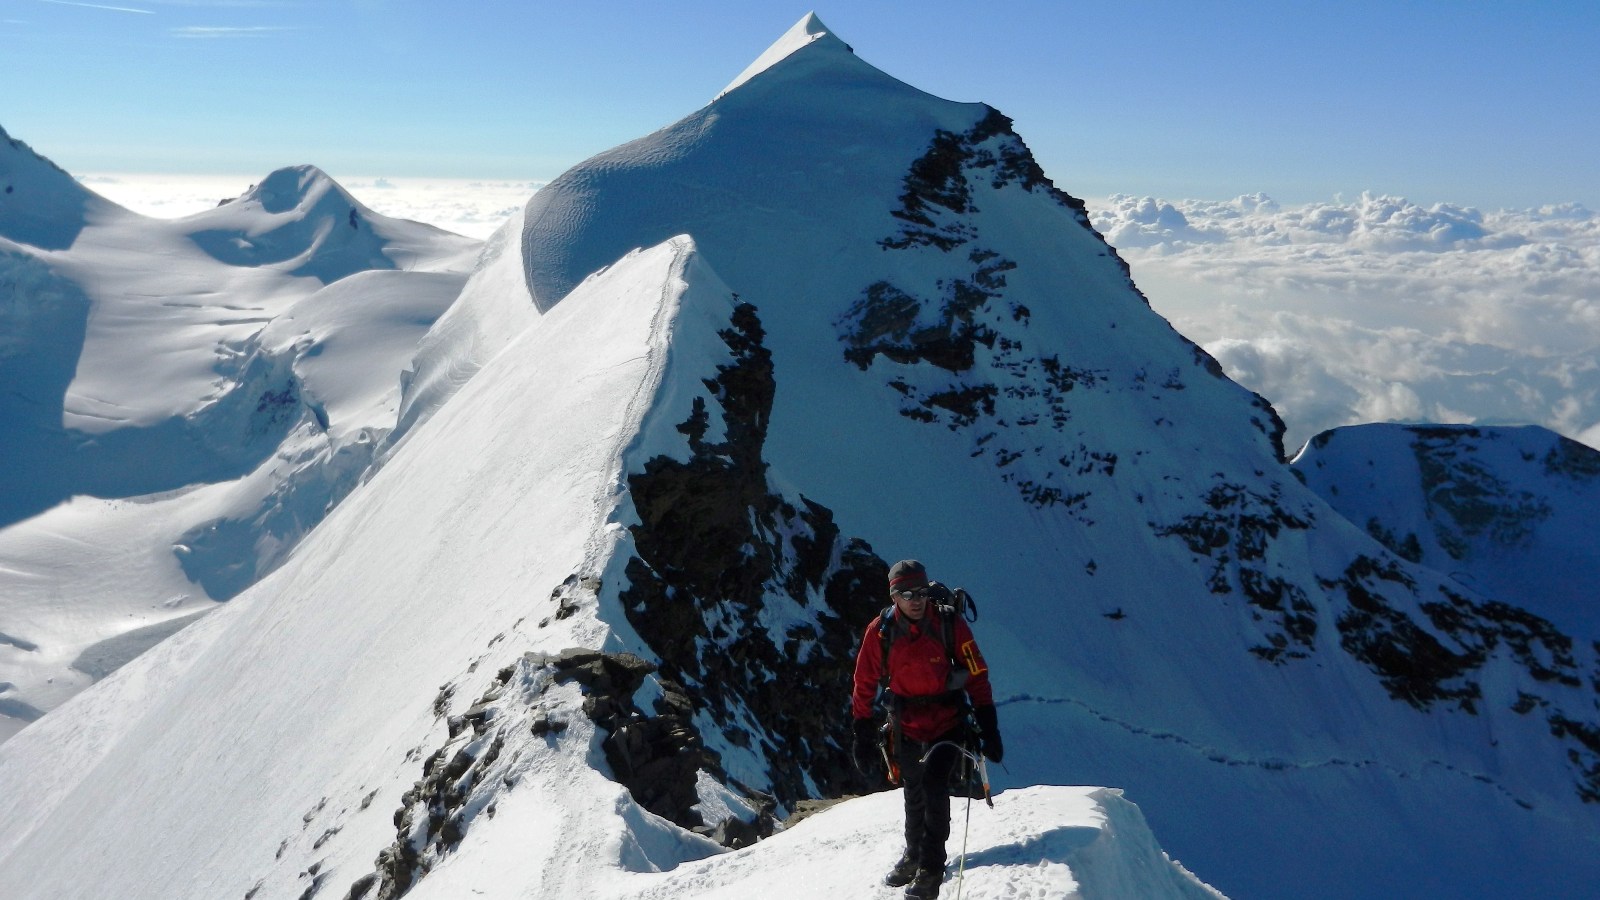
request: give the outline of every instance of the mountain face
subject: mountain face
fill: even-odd
[[[1167,849],[1218,889],[1241,897],[1582,896],[1600,871],[1600,650],[1567,620],[1440,567],[1407,499],[1410,484],[1431,499],[1452,475],[1354,481],[1340,432],[1289,467],[1276,414],[1152,312],[1076,200],[1052,186],[1001,113],[928,96],[870,67],[809,15],[710,104],[670,127],[579,165],[538,193],[489,243],[473,276],[419,345],[388,460],[311,532],[274,574],[0,746],[0,877],[39,896],[75,896],[114,879],[131,896],[170,896],[176,847],[187,897],[651,896],[837,893],[850,887],[801,850],[834,815],[836,852],[861,886],[879,873],[845,836],[876,834],[883,867],[893,860],[894,823],[869,796],[783,829],[806,801],[867,789],[846,764],[848,674],[862,627],[882,607],[887,564],[909,556],[974,594],[1009,754],[991,774],[1007,805],[973,811],[976,830],[1014,828],[969,859],[973,894],[1205,896],[1209,889],[1152,849],[1150,883],[1119,880],[1046,816],[1050,784],[1106,784],[1127,791]],[[1564,484],[1523,472],[1484,505],[1503,510]],[[766,841],[726,856],[702,835],[736,833]],[[1103,827],[1130,822],[1126,806],[1095,793]],[[1429,446],[1429,458],[1459,469],[1468,450]]]
[[[1600,610],[1592,601],[1592,585],[1600,576],[1600,560],[1587,533],[1600,506],[1600,453],[1542,428],[1368,425],[1334,430],[1315,437],[1293,463],[1308,486],[1397,555],[1448,574],[1465,586],[1549,620],[1569,635],[1600,635]]]
[[[138,216],[88,192],[54,165],[9,138],[0,150],[0,264],[0,453],[0,597],[0,739],[264,576],[361,479],[395,423],[401,377],[419,338],[459,292],[477,243],[433,228],[373,215],[313,166],[279,170],[236,200],[198,215],[167,221]]]
[[[826,598],[816,623],[787,635],[813,668],[807,645],[837,620],[853,629],[873,610],[849,607],[831,572],[801,564],[801,549],[849,521],[857,538],[894,534],[896,551],[978,574],[1005,606],[1035,680],[1017,686],[1016,714],[1069,701],[1138,733],[1171,732],[1228,760],[1280,759],[1288,767],[1321,765],[1297,733],[1329,733],[1354,764],[1416,769],[1371,744],[1371,732],[1441,721],[1464,732],[1439,752],[1449,767],[1476,774],[1502,770],[1474,718],[1517,719],[1520,693],[1483,696],[1483,675],[1508,665],[1533,687],[1561,687],[1560,722],[1594,721],[1593,649],[1535,617],[1502,621],[1494,603],[1357,535],[1279,463],[1281,427],[1265,403],[1222,378],[1211,360],[1147,310],[1114,255],[1087,226],[1078,203],[1050,187],[1003,116],[985,107],[944,103],[904,88],[824,34],[680,123],[575,168],[529,201],[523,234],[529,297],[546,308],[602,261],[680,230],[761,321],[777,391],[769,414],[735,413],[762,426],[734,428],[708,399],[712,427],[750,436],[742,459],[730,440],[720,472],[780,472],[805,493],[765,499],[759,482],[698,522],[743,521],[727,509],[777,510],[776,519],[749,522],[740,540],[705,540],[650,500],[655,475],[681,477],[664,461],[630,478],[641,552],[624,608],[670,671],[719,694],[711,709],[728,710],[726,658],[746,659],[746,698],[789,673],[767,660],[793,660],[749,595]],[[1593,725],[1560,725],[1545,755],[1559,806],[1594,795]],[[745,592],[711,583],[734,566],[720,559],[698,574],[682,572],[717,544],[746,549]],[[842,774],[820,749],[805,777],[826,786]],[[693,417],[684,417],[690,464],[709,469]],[[1130,638],[1152,652],[1135,674],[1117,654]],[[815,741],[799,730],[774,743],[787,761]],[[872,559],[843,567],[844,585],[872,582]],[[1307,715],[1332,697],[1355,706],[1341,715]],[[676,536],[686,549],[658,561],[650,551]],[[699,626],[682,620],[688,599],[710,612]],[[661,488],[709,504],[712,489]],[[728,608],[748,610],[742,631],[723,620]],[[1217,683],[1247,703],[1218,703]],[[1082,777],[1069,763],[1043,777]],[[790,510],[807,510],[818,525],[807,528]],[[707,651],[688,659],[686,634]],[[1111,653],[1081,646],[1103,640],[1119,648]],[[1512,726],[1538,735],[1548,722]]]

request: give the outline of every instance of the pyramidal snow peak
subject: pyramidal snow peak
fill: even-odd
[[[1053,186],[999,111],[931,97],[865,64],[809,15],[712,103],[669,127],[580,164],[543,189],[485,245],[472,274],[419,343],[381,462],[261,580],[0,745],[0,880],[26,898],[93,896],[111,884],[125,897],[613,897],[893,895],[877,881],[899,853],[897,796],[879,793],[800,813],[863,789],[844,752],[850,670],[863,627],[880,610],[889,561],[914,556],[975,595],[1008,751],[995,807],[972,810],[963,889],[968,896],[1209,897],[1219,889],[1237,897],[1583,896],[1600,871],[1600,647],[1368,533],[1311,490],[1284,461],[1277,415],[1153,312],[1075,199]]]
[[[850,52],[850,48],[831,34],[813,11],[807,14],[754,61],[717,95],[718,99],[802,48],[816,41],[830,41],[845,52]]]

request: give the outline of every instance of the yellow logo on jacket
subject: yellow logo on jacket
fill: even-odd
[[[987,671],[986,665],[978,652],[974,640],[969,640],[963,643],[960,652],[961,659],[965,664],[969,673],[974,676]]]

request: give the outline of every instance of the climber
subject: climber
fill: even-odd
[[[924,565],[916,560],[901,560],[888,571],[892,604],[868,625],[857,655],[852,700],[853,729],[852,756],[859,771],[869,771],[880,754],[888,766],[890,779],[903,785],[905,851],[883,881],[892,887],[907,885],[906,898],[937,898],[943,880],[950,827],[950,777],[962,755],[960,748],[976,737],[983,756],[998,764],[1004,756],[987,668],[968,625],[954,608],[955,593],[929,579]],[[873,703],[882,687],[888,720],[881,729],[874,720]]]

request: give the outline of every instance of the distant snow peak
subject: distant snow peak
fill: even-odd
[[[328,175],[314,165],[303,164],[279,169],[271,173],[260,183],[251,187],[236,202],[257,202],[265,212],[277,214],[290,211],[298,207],[314,205],[331,190],[353,208],[360,205]]]
[[[804,16],[721,91],[715,99],[719,99],[751,79],[816,41],[829,38],[846,52],[853,52],[850,47],[831,33],[813,11]]]
[[[391,252],[392,232],[330,176],[311,164],[276,170],[234,201],[190,219],[213,226],[192,232],[192,241],[220,263],[243,267],[285,265],[292,275],[317,277],[326,285],[362,270],[397,268],[405,252]]]

